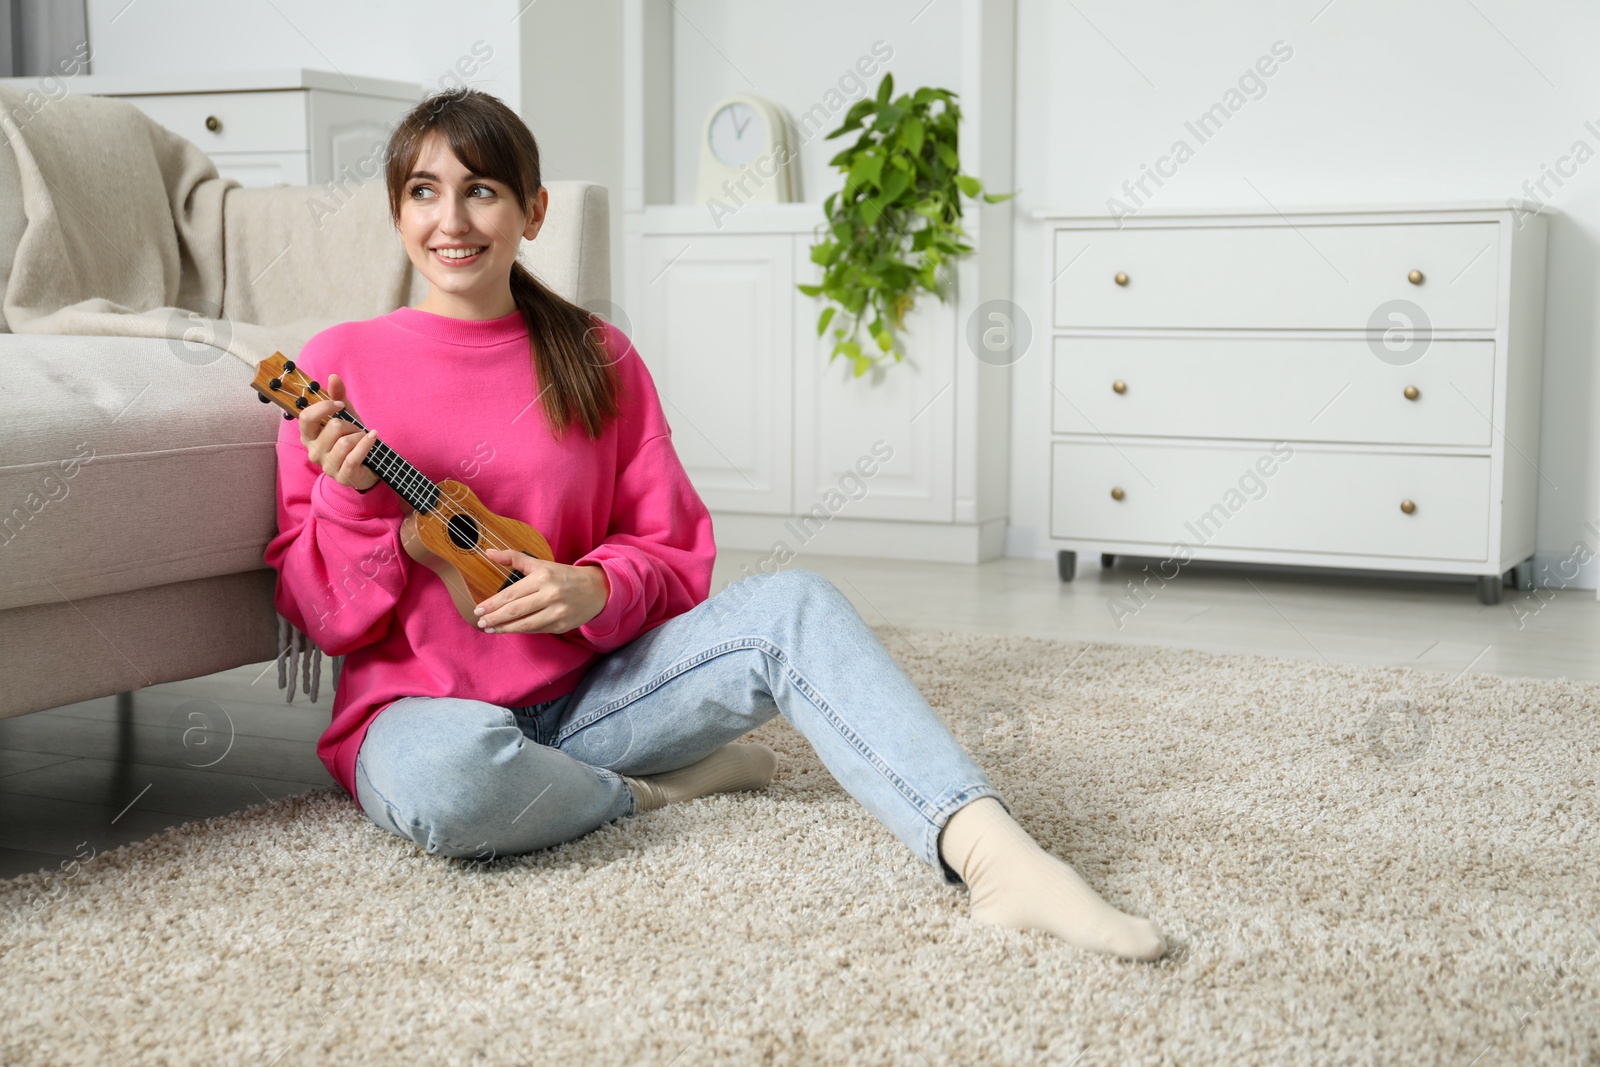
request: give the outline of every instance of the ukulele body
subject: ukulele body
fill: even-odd
[[[480,551],[486,548],[508,548],[544,560],[553,560],[553,554],[545,538],[527,524],[493,513],[464,484],[448,480],[438,483],[441,492],[438,506],[426,512],[410,511],[401,525],[402,547],[412,559],[436,572],[445,584],[460,615],[469,622],[477,624],[476,605],[516,580],[519,575],[509,578]]]

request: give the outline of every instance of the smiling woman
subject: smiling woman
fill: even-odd
[[[1017,826],[991,783],[838,589],[804,569],[754,575],[708,599],[715,548],[710,514],[680,464],[653,380],[627,336],[547,289],[516,260],[521,241],[537,239],[547,208],[534,136],[509,107],[479,91],[457,89],[423,101],[396,129],[385,168],[392,217],[410,260],[430,285],[420,304],[318,333],[299,352],[300,372],[327,382],[327,395],[284,424],[279,441],[279,533],[267,547],[267,562],[278,570],[277,610],[331,655],[344,655],[331,721],[317,748],[327,768],[375,824],[435,854],[479,861],[556,846],[617,819],[712,793],[765,788],[777,767],[773,750],[736,740],[781,713],[813,746],[843,786],[947,882],[970,885],[977,920],[1050,931],[1085,949],[1151,959],[1166,947],[1153,923],[1119,913]],[[428,479],[489,448],[495,465],[472,485],[484,508],[532,527],[548,540],[550,560],[464,539],[512,574],[498,591],[459,614],[445,585],[400,547],[408,499],[366,465],[376,438],[374,426]],[[361,391],[357,423],[330,417],[346,405],[345,376]],[[350,589],[349,560],[383,559]],[[411,494],[431,514],[440,498]]]

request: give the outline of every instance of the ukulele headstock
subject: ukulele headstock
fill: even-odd
[[[319,382],[309,378],[279,351],[259,362],[256,374],[251,384],[262,403],[276,403],[283,411],[283,417],[287,420],[297,418],[301,410],[313,403],[326,397]]]

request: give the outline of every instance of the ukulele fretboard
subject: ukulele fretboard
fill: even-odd
[[[437,506],[441,491],[437,485],[381,440],[375,441],[364,462],[386,483],[390,485],[410,506],[419,512],[430,512]],[[362,424],[346,411],[339,411],[337,416],[358,426]]]

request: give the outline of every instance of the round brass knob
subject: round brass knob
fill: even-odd
[[[1115,393],[1120,394],[1126,393],[1127,387],[1125,381],[1119,379],[1112,382],[1112,388]]]
[[[1115,283],[1120,286],[1126,286],[1129,281],[1129,276],[1124,272],[1119,271],[1115,274],[1114,279]]]
[[[1415,385],[1407,385],[1404,390],[1404,396],[1409,400],[1417,400],[1421,394]]]
[[[212,133],[216,133],[220,132],[222,125],[220,118],[214,115],[207,115],[204,121],[205,128]]]
[[[1113,499],[1119,501],[1123,500],[1125,496],[1125,491],[1120,487],[1113,487],[1110,494]]]
[[[1406,499],[1401,501],[1400,508],[1404,514],[1409,515],[1415,513],[1416,509],[1415,503],[1411,499]]]
[[[1412,285],[1421,285],[1424,281],[1424,274],[1419,270],[1412,269],[1408,275],[1408,279]]]

